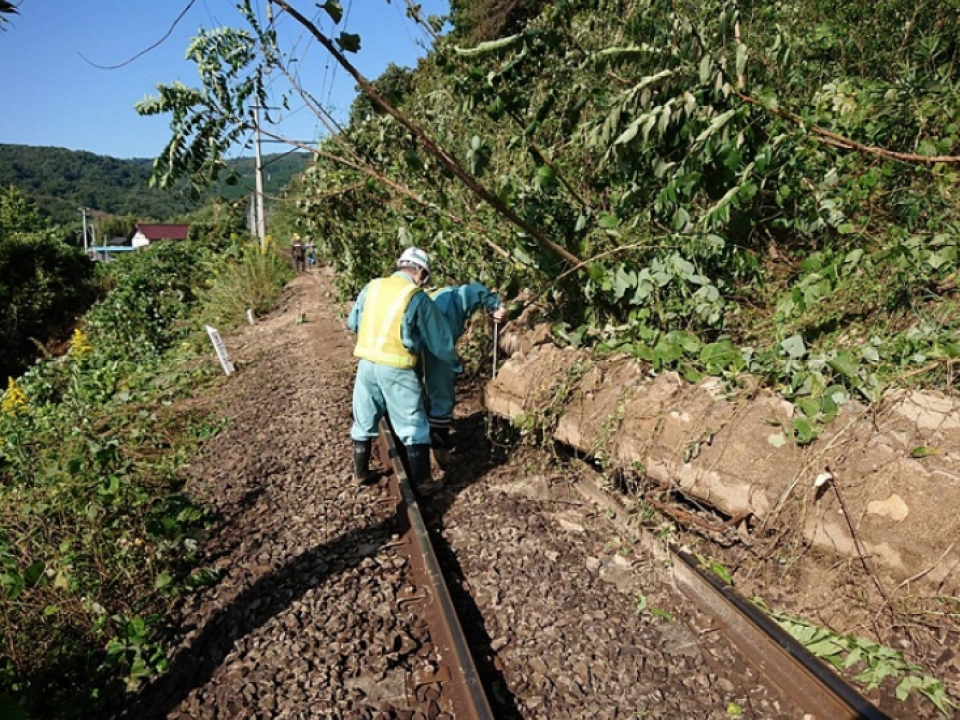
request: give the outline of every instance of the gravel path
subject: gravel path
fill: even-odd
[[[188,491],[220,512],[219,525],[204,549],[222,575],[219,582],[190,598],[181,610],[185,634],[170,673],[143,690],[123,718],[354,718],[447,720],[430,685],[416,686],[414,678],[428,677],[437,664],[425,623],[397,599],[409,585],[407,562],[390,546],[396,530],[386,484],[360,489],[352,482],[348,433],[353,375],[352,341],[324,274],[298,276],[279,311],[226,342],[240,372],[222,383],[220,399],[229,425],[209,442],[189,470]],[[492,452],[475,391],[458,410],[461,446],[446,488],[422,503],[453,581],[452,590],[498,718],[726,718],[741,711],[744,718],[799,718],[794,708],[783,709],[701,619],[686,614],[654,568],[570,488],[571,478],[545,474],[543,455],[526,447],[507,454]]]
[[[182,625],[189,630],[167,676],[143,692],[136,705],[123,715],[130,718],[334,718],[415,717],[406,707],[407,683],[415,671],[434,666],[426,625],[399,607],[396,594],[408,583],[406,561],[388,547],[395,528],[386,486],[359,489],[352,479],[348,432],[353,372],[352,342],[332,302],[326,279],[302,274],[292,284],[282,308],[226,344],[241,372],[223,383],[221,400],[229,425],[208,444],[189,470],[188,491],[219,510],[221,523],[208,545],[209,561],[222,571],[220,583],[190,599],[183,611]],[[428,698],[414,704],[419,709],[436,717],[435,703]]]

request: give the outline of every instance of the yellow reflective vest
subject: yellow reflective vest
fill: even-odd
[[[417,357],[402,344],[401,327],[404,313],[414,294],[420,291],[420,287],[403,277],[394,275],[371,281],[367,290],[358,330],[358,337],[354,355],[377,363],[399,368],[411,368],[416,365]]]

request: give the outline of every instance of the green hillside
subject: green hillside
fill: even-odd
[[[231,183],[224,179],[198,198],[191,198],[185,184],[171,190],[152,189],[149,184],[153,161],[149,159],[120,159],[61,148],[0,144],[0,187],[15,186],[22,190],[54,224],[75,225],[79,223],[78,208],[83,207],[115,215],[162,221],[172,219],[196,210],[213,197],[222,197],[232,201],[252,193],[255,181],[255,159],[246,157],[226,160],[228,171],[236,174],[236,181]],[[305,153],[264,155],[264,193],[274,196],[285,188],[293,175],[302,171],[309,159]]]

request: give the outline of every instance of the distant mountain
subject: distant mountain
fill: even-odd
[[[209,197],[224,197],[232,201],[252,193],[255,186],[255,158],[239,158],[228,161],[228,166],[237,175],[237,183],[229,185],[223,179],[198,200],[191,199],[185,187],[171,190],[162,190],[149,187],[148,181],[152,170],[152,159],[118,159],[86,152],[53,147],[0,144],[0,187],[15,185],[28,195],[54,223],[70,225],[79,220],[78,208],[82,207],[114,215],[131,215],[141,219],[164,221],[186,214],[202,206]],[[309,162],[309,154],[302,152],[263,155],[265,195],[274,195],[282,191],[294,176],[302,172]]]

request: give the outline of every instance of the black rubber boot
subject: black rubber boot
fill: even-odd
[[[359,441],[353,441],[353,451],[355,475],[355,479],[362,484],[368,484],[375,481],[379,478],[379,473],[370,469],[369,465],[370,461],[372,442],[371,440]]]
[[[419,493],[430,493],[429,485],[432,485],[432,478],[430,462],[430,444],[413,444],[406,447],[407,456],[410,475],[410,481],[414,489]]]
[[[430,437],[434,456],[438,464],[442,470],[448,470],[452,463],[452,446],[449,427],[437,427],[431,426]]]

